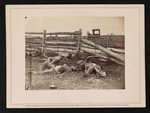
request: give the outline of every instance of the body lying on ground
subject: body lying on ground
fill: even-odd
[[[58,65],[60,61],[66,58],[67,58],[67,59],[71,57],[70,55],[72,54],[66,54],[64,55],[60,55],[53,57],[48,57],[46,61],[43,63],[42,70],[46,70],[44,69],[49,68],[47,69],[51,68],[52,63],[54,65]]]
[[[58,65],[61,60],[63,60],[63,59],[68,57],[68,55],[65,56],[61,55],[57,55],[59,56],[51,57],[50,57],[43,63],[42,70],[49,69],[51,69],[53,65]]]
[[[61,56],[63,55],[58,55],[60,56],[50,57],[44,62],[43,66],[46,66],[49,64],[56,64],[65,57]],[[43,68],[44,68],[45,67],[43,67]]]
[[[43,63],[42,67],[42,71],[35,72],[37,73],[35,74],[40,74],[53,72],[60,73],[60,74],[65,72],[77,70],[76,69],[74,66],[69,67],[67,64],[59,65],[58,64],[63,58],[67,58],[71,55],[67,54],[65,56],[63,55],[56,56],[54,57],[50,57]]]
[[[106,72],[102,71],[101,67],[96,64],[91,62],[92,61],[88,61],[86,62],[81,60],[76,63],[78,64],[77,68],[73,66],[69,67],[67,64],[61,65],[57,65],[57,63],[61,61],[64,57],[65,56],[60,55],[55,57],[50,57],[44,62],[42,67],[42,71],[39,71],[35,74],[40,74],[49,73],[53,72],[61,74],[66,72],[80,70],[81,68],[83,72],[84,71],[86,76],[89,76],[91,74],[98,74],[100,76],[104,76],[102,77],[106,76]]]
[[[60,65],[48,64],[46,69],[41,71],[36,72],[35,74],[45,74],[48,73],[46,74],[51,73],[53,72],[54,73],[60,74],[68,72],[74,71],[77,69],[73,66],[70,67],[66,64]]]
[[[84,71],[86,76],[89,76],[90,74],[94,74],[94,73],[99,75],[100,76],[105,77],[106,76],[106,72],[102,71],[101,67],[96,64],[89,61],[87,62],[85,62],[81,60],[76,63],[78,64],[80,69]]]

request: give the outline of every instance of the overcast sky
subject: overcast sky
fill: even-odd
[[[79,30],[81,28],[84,36],[87,32],[88,30],[91,34],[92,33],[92,29],[100,29],[102,35],[107,35],[105,34],[112,33],[118,35],[124,35],[124,18],[122,17],[27,17],[25,20],[25,31],[28,32],[42,32],[44,29],[48,31],[46,32],[71,32]]]

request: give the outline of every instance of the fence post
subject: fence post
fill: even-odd
[[[82,29],[79,29],[79,33],[77,45],[77,53],[78,55],[80,51],[81,41],[82,33]]]
[[[43,36],[42,49],[42,53],[44,53],[44,48],[46,36],[46,30],[44,30]]]
[[[32,89],[32,55],[30,51],[29,58],[29,64],[30,62],[29,69],[29,74],[28,72],[29,76],[29,85],[26,87],[24,88],[27,90]],[[30,48],[32,47],[30,46],[29,46]]]
[[[109,33],[107,36],[107,49],[109,46]]]
[[[32,56],[30,56],[30,66],[29,79],[29,89],[32,89]]]

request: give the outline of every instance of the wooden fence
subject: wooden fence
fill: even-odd
[[[67,53],[67,49],[76,50],[77,54],[80,50],[80,40],[82,36],[82,31],[80,28],[79,31],[71,32],[61,32],[47,33],[45,29],[43,32],[27,32],[24,34],[29,35],[44,35],[42,36],[26,36],[26,46],[30,45],[31,46],[33,47],[38,46],[41,50],[42,54],[44,51],[45,50],[50,50],[59,52],[60,51],[64,51],[62,50],[63,48],[65,53],[65,48]]]
[[[108,47],[114,47],[114,45],[118,48],[124,48],[124,37],[121,37],[123,36],[117,38],[115,37],[102,36],[94,38],[90,38],[82,36],[82,31],[80,28],[79,31],[71,32],[61,32],[47,33],[46,29],[42,32],[27,32],[25,33],[26,37],[25,42],[26,40],[26,51],[36,51],[40,50],[42,54],[46,49],[46,51],[61,52],[66,52],[78,54],[78,53],[83,52],[89,53],[99,57],[106,60],[110,60],[122,65],[124,65],[125,60],[124,55],[125,54],[124,51],[119,50],[115,49],[108,49]],[[32,77],[32,73],[30,76],[30,86],[31,88]],[[32,35],[37,35],[35,36],[31,36]],[[28,36],[29,34],[30,36]],[[37,36],[38,35],[40,36]]]
[[[124,48],[124,37],[120,36],[119,35],[115,37],[111,35],[112,36],[103,35],[99,37],[90,38],[88,37],[82,36],[82,29],[79,29],[79,31],[71,32],[59,32],[47,33],[46,29],[42,32],[27,32],[24,34],[29,35],[42,35],[44,36],[31,37],[26,36],[26,49],[29,49],[28,46],[32,47],[30,48],[40,49],[42,53],[46,50],[56,52],[68,52],[75,53],[77,54],[81,52],[85,52],[90,53],[95,55],[98,54],[100,55],[103,52],[109,54],[109,56],[115,57],[115,58],[119,60],[124,61],[124,60],[122,57],[120,60],[120,55],[116,55],[115,51],[119,53],[124,53],[124,51],[119,51],[115,49],[110,49],[114,51],[108,51],[110,50],[106,48],[112,47],[112,45],[115,45],[115,47],[122,48]],[[113,44],[114,43],[116,44]],[[106,51],[103,51],[104,50]]]

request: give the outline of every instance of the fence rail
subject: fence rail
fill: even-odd
[[[50,33],[46,33],[46,35],[81,35],[81,32],[77,31],[75,32],[56,32]],[[25,34],[32,34],[35,35],[33,34],[38,35],[43,35],[45,33],[43,32],[25,32]]]
[[[73,46],[70,48],[74,47],[76,48],[76,52],[79,53],[80,51],[80,46],[82,46],[78,43],[80,43],[80,39],[78,38],[81,38],[82,34],[82,30],[80,28],[79,31],[69,32],[59,32],[47,33],[47,31],[45,30],[42,32],[25,32],[26,35],[42,35],[44,36],[39,36],[41,37],[37,36],[40,38],[36,38],[33,36],[32,37],[31,39],[29,36],[27,36],[26,40],[26,44],[29,45],[36,44],[40,44],[40,42],[42,47],[41,48],[42,54],[44,51],[45,47],[49,45],[50,46],[56,46],[57,49],[59,45],[60,46]],[[70,40],[71,38],[72,40],[72,36],[76,36],[77,38],[73,40],[69,41],[68,40],[58,41],[59,39],[58,35],[67,35],[71,36]],[[57,50],[60,51],[60,50],[61,49]],[[49,48],[48,50],[50,50]],[[53,35],[55,36],[52,36]],[[55,41],[52,41],[53,40]]]

